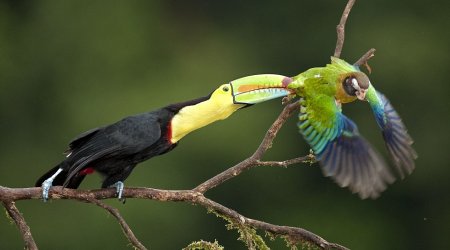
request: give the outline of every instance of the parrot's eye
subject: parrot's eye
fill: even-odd
[[[344,91],[349,95],[352,96],[356,96],[356,92],[357,90],[354,85],[359,86],[356,78],[352,76],[348,76],[350,77],[345,78],[342,84],[343,86]]]
[[[227,86],[225,86],[222,88],[224,92],[228,92],[229,91],[229,87]]]

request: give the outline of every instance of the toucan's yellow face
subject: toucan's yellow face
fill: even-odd
[[[235,104],[234,99],[233,91],[231,83],[226,83],[228,84],[223,84],[212,93],[210,98],[209,101],[210,101],[212,105],[214,105],[223,112],[225,112],[227,117],[232,113],[238,109],[243,107],[247,105],[248,104],[240,103]]]
[[[194,105],[184,107],[174,116],[171,122],[172,126],[172,135],[171,142],[175,143],[190,132],[216,121],[225,119],[237,110],[243,107],[280,97],[290,94],[290,90],[285,88],[291,79],[283,76],[273,75],[257,75],[238,79],[229,83],[220,85],[211,95],[209,99]]]
[[[171,122],[172,126],[172,135],[171,142],[175,143],[189,133],[216,121],[225,119],[237,110],[247,105],[244,104],[235,104],[233,100],[232,90],[230,84],[223,84],[212,93],[209,99],[194,105],[184,107],[174,116]]]

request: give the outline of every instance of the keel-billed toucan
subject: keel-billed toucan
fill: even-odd
[[[158,155],[169,152],[177,145],[179,140],[191,132],[216,121],[224,119],[236,111],[244,107],[279,97],[286,96],[290,90],[285,87],[293,80],[283,76],[266,74],[244,77],[222,85],[214,91],[210,95],[189,101],[173,104],[150,112],[127,117],[115,123],[93,129],[81,134],[70,142],[66,157],[61,163],[47,172],[36,182],[36,186],[42,186],[43,197],[44,201],[48,199],[48,193],[51,186],[56,185],[71,188],[77,188],[86,176],[95,171],[104,176],[102,188],[116,186],[118,198],[121,199],[123,188],[123,182],[129,175],[137,164]]]

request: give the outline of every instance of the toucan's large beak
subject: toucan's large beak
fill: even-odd
[[[292,82],[292,78],[286,77],[281,75],[267,74],[260,75],[249,76],[237,79],[231,82],[230,83],[232,90],[233,100],[235,104],[255,104],[269,100],[277,98],[286,96],[292,93],[293,90],[287,89],[288,84]]]

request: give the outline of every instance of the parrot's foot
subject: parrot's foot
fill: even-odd
[[[57,175],[63,170],[61,168],[57,170],[57,172],[43,182],[41,188],[42,186],[42,197],[44,202],[46,202],[48,201],[49,191],[52,186],[52,184]]]
[[[282,98],[282,105],[285,105],[291,102],[294,97],[288,96],[286,96]]]
[[[114,184],[111,186],[116,188],[116,193],[119,200],[120,201],[124,203],[125,203],[126,199],[121,197],[123,196],[122,195],[124,187],[124,183],[121,181],[119,181]]]

